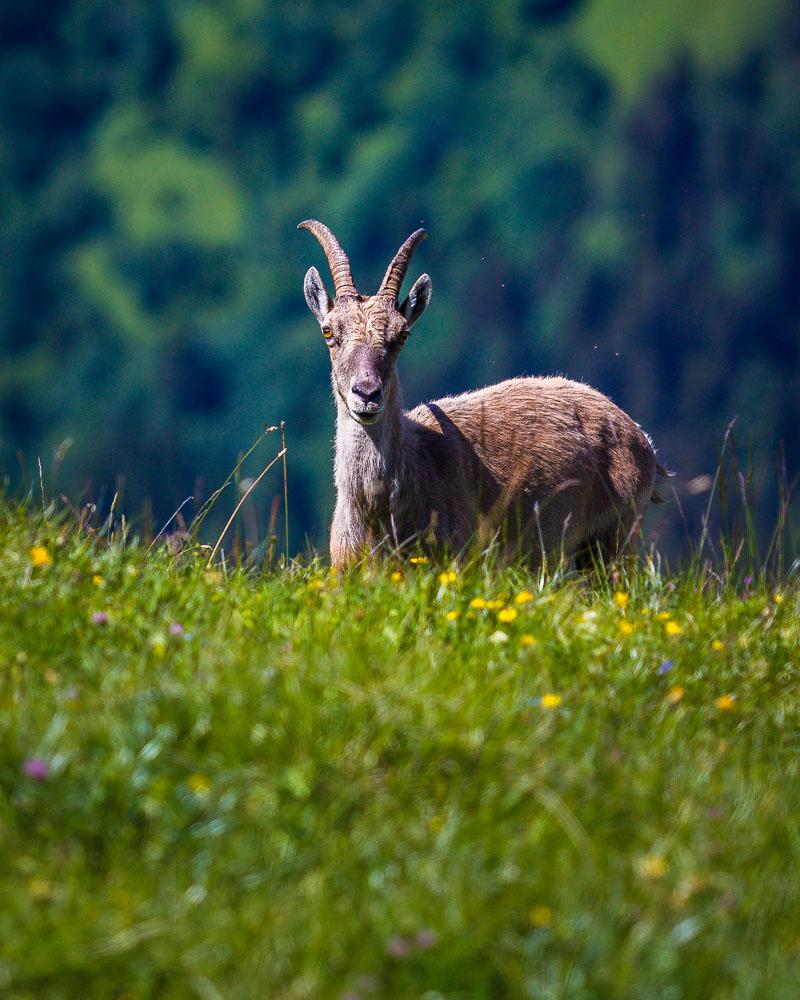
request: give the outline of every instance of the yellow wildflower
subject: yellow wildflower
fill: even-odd
[[[650,609],[645,607],[641,609],[640,614],[644,617],[646,617],[650,615]]]
[[[665,631],[668,636],[679,636],[682,632],[682,627],[676,622],[670,620],[665,623]]]
[[[47,880],[40,877],[32,877],[27,884],[28,895],[34,900],[39,901],[51,899],[54,893],[52,883]]]
[[[627,605],[629,601],[629,595],[626,593],[621,591],[617,591],[612,598],[614,602],[619,608],[624,609]]]
[[[681,686],[672,687],[667,694],[667,700],[672,704],[676,704],[683,699],[685,692],[684,688]]]
[[[508,623],[514,620],[519,615],[516,609],[507,607],[498,611],[497,616],[499,622]]]
[[[439,582],[442,586],[446,586],[451,583],[454,583],[457,579],[457,574],[451,570],[449,571],[444,571],[439,574]]]
[[[308,585],[309,589],[316,589],[318,590],[323,588],[325,582],[320,578],[316,577],[309,580]]]
[[[549,693],[542,696],[540,704],[544,708],[549,709],[558,707],[561,703],[562,699],[559,694]]]
[[[395,571],[391,573],[390,579],[393,583],[397,583],[402,582],[403,578],[403,574],[399,571]]]
[[[428,822],[428,828],[430,833],[437,833],[444,827],[444,820],[441,815],[433,815]]]
[[[536,642],[536,638],[532,635],[527,633],[520,636],[520,645],[523,647],[528,647],[533,646]]]
[[[101,588],[105,587],[106,580],[99,574],[94,574],[91,579],[92,584],[96,587]]]
[[[773,601],[776,605],[782,603],[784,598],[782,593],[778,592],[773,594]]]
[[[454,621],[458,619],[461,614],[460,610],[451,610],[446,613],[446,619],[449,621]]]
[[[721,711],[729,712],[735,707],[735,698],[731,695],[727,694],[718,698],[716,702],[717,708]]]
[[[43,566],[48,565],[52,562],[52,558],[47,548],[43,546],[35,546],[30,549],[30,558],[35,566]]]
[[[414,556],[409,559],[410,563],[414,565],[423,565],[429,563],[429,558],[425,556]]]
[[[477,597],[470,601],[469,607],[473,609],[484,609],[487,605],[486,601],[483,598]]]
[[[485,607],[490,610],[498,610],[502,608],[504,604],[504,600],[490,600],[485,602]]]
[[[543,905],[536,905],[530,909],[528,916],[532,926],[537,927],[548,927],[552,922],[553,915],[550,907]]]
[[[160,658],[164,656],[166,651],[167,645],[165,637],[161,634],[154,634],[150,640],[150,646],[155,656]]]
[[[529,603],[534,600],[534,596],[530,591],[524,590],[517,594],[514,600],[517,605],[523,605]]]
[[[660,611],[656,616],[657,620],[667,621],[672,617],[671,613],[667,611]]]
[[[204,774],[196,773],[190,776],[187,781],[187,785],[192,792],[199,797],[203,797],[208,795],[211,789],[211,784],[208,778]]]
[[[718,639],[714,639],[711,644],[713,650],[717,652],[723,651],[725,647],[724,643]]]
[[[655,854],[650,854],[641,859],[639,866],[641,874],[646,878],[651,879],[662,879],[667,872],[667,864],[666,860],[663,856]]]
[[[631,634],[634,630],[634,626],[629,622],[622,619],[619,623],[619,629],[623,636],[627,636]]]

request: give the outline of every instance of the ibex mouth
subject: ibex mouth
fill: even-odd
[[[358,411],[348,407],[348,411],[353,418],[357,422],[363,425],[368,426],[376,423],[381,415],[382,407],[376,410]]]

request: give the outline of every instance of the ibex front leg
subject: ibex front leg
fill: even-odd
[[[349,503],[337,502],[331,527],[330,548],[331,561],[334,568],[342,569],[362,558],[369,552],[369,534],[362,518],[356,517]]]

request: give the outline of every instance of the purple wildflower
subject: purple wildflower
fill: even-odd
[[[387,945],[387,951],[390,956],[397,959],[401,959],[407,957],[411,949],[409,942],[401,936],[398,935],[391,937]]]
[[[434,947],[438,942],[438,936],[436,932],[429,928],[425,928],[418,931],[416,937],[416,943],[418,948],[422,950],[428,950]]]
[[[184,633],[184,628],[181,624],[177,623],[172,623],[169,627],[169,633],[173,636],[182,636]]]
[[[670,671],[673,666],[673,659],[662,662],[658,669],[658,674],[663,675]]]
[[[30,758],[24,762],[23,770],[27,777],[37,781],[43,781],[48,777],[49,771],[49,766],[47,762],[40,758]]]
[[[94,624],[99,626],[108,624],[109,620],[109,617],[107,613],[103,611],[96,611],[91,616],[91,622]]]
[[[377,992],[380,984],[378,978],[374,974],[368,973],[363,973],[356,978],[355,988],[364,993],[373,993]]]

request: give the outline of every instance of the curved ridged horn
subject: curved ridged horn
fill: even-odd
[[[420,242],[428,236],[425,229],[418,229],[409,236],[398,250],[388,268],[383,279],[377,295],[390,296],[396,300],[405,277],[413,254]]]
[[[324,250],[334,282],[335,297],[358,295],[353,279],[349,260],[337,239],[328,227],[316,220],[306,220],[298,224],[297,228],[307,230],[315,236]]]

